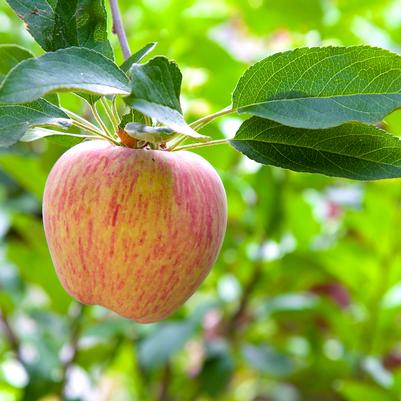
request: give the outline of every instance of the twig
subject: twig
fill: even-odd
[[[113,23],[113,31],[118,37],[123,54],[124,58],[127,59],[130,57],[131,53],[129,45],[122,21],[121,15],[118,3],[118,0],[110,0],[110,5],[112,13]]]
[[[113,136],[112,135],[100,116],[98,112],[96,104],[91,104],[90,107],[93,115],[95,119],[101,128],[105,136],[109,138],[109,140],[114,140]]]
[[[113,126],[114,133],[113,131],[113,133],[115,137],[117,130],[118,132],[118,123],[119,123],[115,117],[115,116],[112,109],[105,98],[103,97],[101,97],[101,102],[104,109],[106,113],[108,118]]]
[[[76,308],[73,312],[73,320],[71,324],[70,335],[70,344],[71,350],[63,365],[62,376],[60,383],[60,394],[63,398],[65,392],[69,371],[73,365],[77,357],[78,351],[78,343],[80,335],[81,327],[81,321],[83,316],[84,310],[84,305],[77,303]]]
[[[257,254],[258,258],[254,265],[252,275],[250,279],[244,288],[238,307],[232,316],[228,321],[225,327],[225,333],[228,338],[234,337],[237,330],[241,324],[241,320],[243,317],[248,307],[252,294],[260,279],[262,274],[264,264],[260,257],[264,242],[264,239],[262,239],[259,246]]]
[[[6,314],[3,310],[0,310],[0,321],[3,325],[4,333],[8,341],[11,348],[15,354],[18,361],[24,366],[25,366],[24,362],[21,355],[20,349],[20,345],[19,340],[9,322],[8,318]]]
[[[169,401],[168,390],[169,392],[169,387],[171,379],[171,367],[169,363],[167,363],[164,368],[160,390],[158,398],[158,401]]]

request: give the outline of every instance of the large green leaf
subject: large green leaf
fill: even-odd
[[[24,60],[33,57],[33,54],[29,51],[17,45],[12,45],[7,44],[3,45],[0,45],[0,82],[2,81],[9,71],[19,63]]]
[[[62,49],[52,53],[48,53],[38,58],[23,61],[8,74],[0,88],[0,103],[26,103],[37,99],[51,92],[62,92],[71,91],[102,95],[124,95],[129,94],[130,90],[128,79],[122,71],[110,60],[99,53],[89,49],[72,47],[73,48]]]
[[[205,139],[205,137],[199,134],[190,127],[185,121],[182,112],[180,102],[180,96],[182,77],[181,73],[177,65],[173,62],[164,57],[157,57],[144,64],[134,64],[131,69],[132,83],[132,91],[131,96],[125,98],[126,103],[133,108],[167,126],[177,132],[198,139]]]
[[[96,50],[109,58],[113,58],[113,52],[107,37],[107,15],[104,6],[103,0],[54,0],[50,1],[44,0],[6,0],[17,14],[25,23],[28,30],[38,43],[47,51],[54,51],[58,49],[73,46],[85,47]]]
[[[401,57],[386,50],[364,46],[345,47],[304,48],[273,55],[252,66],[241,78],[233,94],[233,107],[241,113],[248,113],[279,122],[285,125],[302,128],[327,128],[340,125],[346,122],[355,121],[370,123],[378,122],[394,109],[401,106]]]
[[[254,117],[242,124],[234,139],[230,141],[235,148],[257,162],[287,168],[297,171],[310,172],[362,180],[370,180],[397,177],[401,177],[401,143],[400,139],[372,126],[356,123],[350,123],[334,128],[323,130],[311,130],[287,127],[278,123],[256,117]]]
[[[54,105],[41,98],[40,100],[34,102],[21,105],[0,105],[0,146],[10,146],[18,141],[30,127],[37,126],[51,126],[64,128],[68,128],[70,125],[70,119],[64,112]]]

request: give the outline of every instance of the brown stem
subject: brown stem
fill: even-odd
[[[112,13],[113,23],[113,31],[118,37],[123,54],[125,59],[129,58],[131,54],[130,48],[124,28],[118,3],[118,0],[110,0],[110,5]]]
[[[253,269],[252,275],[247,283],[244,288],[238,307],[232,316],[228,321],[225,327],[225,334],[228,338],[232,338],[235,336],[237,329],[241,326],[241,321],[247,309],[251,299],[252,294],[258,283],[262,275],[263,267],[263,261],[259,259],[255,263]],[[262,250],[264,239],[263,238],[260,243],[257,254],[259,256]]]
[[[128,135],[124,129],[119,128],[117,132],[118,136],[120,139],[121,143],[127,147],[132,148],[137,148],[137,140]]]
[[[24,365],[24,362],[21,355],[20,349],[20,345],[19,340],[14,331],[10,323],[6,314],[3,310],[0,310],[0,321],[3,327],[4,333],[8,341],[10,346],[14,353],[15,353],[16,357],[21,364]]]
[[[170,363],[167,363],[164,368],[160,390],[158,398],[158,401],[169,401],[169,394],[168,396],[170,381],[171,383],[171,377],[172,375]]]
[[[67,381],[69,371],[73,365],[77,357],[78,351],[78,344],[80,336],[81,326],[81,322],[84,310],[84,305],[77,303],[76,308],[73,312],[73,314],[70,332],[70,343],[71,351],[68,357],[64,362],[62,372],[62,377],[60,383],[60,394],[62,397],[64,396],[65,388]]]

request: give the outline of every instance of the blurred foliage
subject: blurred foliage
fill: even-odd
[[[229,201],[229,222],[225,243],[217,264],[198,292],[168,321],[151,325],[140,325],[119,317],[100,307],[83,307],[72,300],[58,283],[47,249],[41,223],[41,198],[47,173],[65,148],[42,139],[39,143],[20,145],[0,152],[0,401],[66,400],[73,401],[133,400],[184,401],[397,401],[401,394],[401,256],[398,240],[401,221],[401,186],[398,180],[363,183],[302,174],[256,165],[228,148],[217,147],[199,152],[217,168],[225,184]],[[138,49],[148,42],[159,41],[156,52],[176,59],[184,73],[183,104],[192,120],[230,104],[229,95],[246,65],[274,52],[301,46],[369,43],[396,51],[401,49],[401,0],[137,0],[130,2],[120,1],[132,49]],[[43,52],[32,40],[3,1],[0,6],[0,43],[19,43],[38,55]],[[203,133],[216,137],[233,134],[241,121],[230,117],[210,125]],[[62,95],[70,110],[87,114],[82,101],[71,95]],[[401,113],[397,111],[385,121],[391,131],[401,134]],[[123,62],[116,40],[112,37],[118,61]]]

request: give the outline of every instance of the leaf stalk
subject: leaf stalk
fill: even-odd
[[[130,57],[131,53],[130,49],[125,30],[123,24],[121,16],[120,9],[118,4],[118,0],[110,0],[110,5],[112,14],[113,24],[113,31],[117,36],[119,40],[123,55],[126,60]]]

